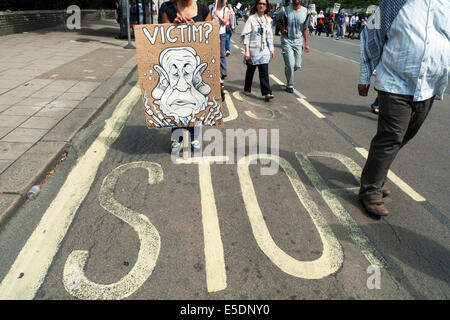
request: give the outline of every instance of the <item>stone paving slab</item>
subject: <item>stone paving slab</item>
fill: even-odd
[[[0,190],[4,193],[14,193],[25,197],[27,191],[35,184],[37,177],[40,181],[51,168],[52,168],[63,152],[66,146],[66,142],[38,142],[17,160],[1,175],[0,184]]]
[[[42,138],[42,141],[61,141],[68,142],[74,137],[76,133],[84,127],[94,116],[97,112],[97,109],[82,109],[78,110],[76,109],[70,113],[61,121],[49,132]]]
[[[18,158],[32,146],[32,143],[16,143],[10,142],[0,141],[0,160],[15,160]]]
[[[125,50],[126,41],[114,39],[110,30],[119,29],[115,21],[106,21],[88,26],[89,34],[68,32],[62,28],[57,30],[49,29],[44,32],[12,35],[1,37],[2,45],[0,49],[0,150],[2,154],[0,158],[0,227],[3,217],[13,215],[25,201],[24,195],[32,185],[40,183],[48,170],[56,164],[64,149],[74,136],[94,118],[111,99],[136,68],[135,50]]]
[[[18,209],[23,202],[24,201],[20,195],[14,194],[0,194],[0,225],[2,225],[6,224],[8,220],[14,213],[14,211]],[[0,170],[1,172],[1,167],[2,165],[0,160],[0,162]]]
[[[36,129],[24,128],[20,127],[15,129],[0,140],[3,142],[10,142],[31,143],[35,143],[39,141],[45,134],[47,134],[48,130],[42,129]]]
[[[14,128],[8,127],[0,127],[0,139],[4,136],[6,135],[13,130],[14,130]]]

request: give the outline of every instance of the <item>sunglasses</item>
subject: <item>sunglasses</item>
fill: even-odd
[[[263,2],[258,2],[258,5],[266,6],[267,4]]]

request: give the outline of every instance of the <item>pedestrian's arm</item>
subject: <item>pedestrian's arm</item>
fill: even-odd
[[[249,48],[250,38],[250,33],[247,33],[244,37],[243,41],[245,50],[244,54],[245,60],[249,60],[250,58],[250,52]]]
[[[367,39],[363,32],[360,38],[360,77],[358,87],[358,92],[360,96],[367,96],[370,85],[370,78],[374,70],[371,70],[371,66],[370,57],[366,50],[366,45]]]
[[[270,53],[271,59],[275,58],[274,57],[274,50],[273,35],[272,28],[268,28],[267,37],[267,43]]]
[[[304,43],[304,49],[305,53],[309,53],[310,52],[309,43],[309,29],[307,28],[305,29],[304,29],[302,33],[303,33]]]

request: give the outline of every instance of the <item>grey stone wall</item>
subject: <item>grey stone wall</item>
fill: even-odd
[[[9,12],[0,12],[0,36],[10,34],[26,32],[30,32],[36,30],[61,25],[65,25],[69,14],[67,14],[66,10],[46,10],[42,11],[31,11]],[[102,19],[115,19],[115,10],[81,10],[81,18],[82,22],[96,21]]]

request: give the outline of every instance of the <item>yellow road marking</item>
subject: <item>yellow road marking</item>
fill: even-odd
[[[138,213],[120,204],[114,197],[114,192],[117,182],[122,175],[131,169],[138,168],[145,168],[148,172],[148,184],[156,184],[163,181],[163,171],[160,165],[156,163],[142,161],[124,164],[118,167],[105,177],[99,192],[99,201],[101,206],[107,211],[131,226],[138,235],[140,242],[140,246],[136,263],[127,275],[115,283],[109,284],[98,284],[89,280],[84,274],[83,268],[85,267],[89,255],[89,251],[81,250],[72,251],[66,261],[63,276],[63,282],[65,287],[68,292],[79,299],[88,300],[116,300],[123,299],[129,296],[141,287],[144,282],[149,278],[153,271],[160,251],[161,243],[159,232],[146,216]]]
[[[315,115],[319,118],[325,118],[325,116],[317,110],[317,109],[304,99],[298,98],[297,100],[301,103],[307,108]]]
[[[353,242],[360,248],[362,253],[371,264],[381,267],[386,267],[388,264],[350,214],[337,199],[334,193],[339,188],[334,189],[329,188],[326,183],[309,160],[309,157],[324,157],[333,158],[341,162],[349,171],[358,183],[360,180],[359,173],[361,172],[361,168],[351,159],[343,155],[329,152],[312,152],[304,154],[305,153],[296,152],[295,154],[302,168],[315,187],[339,221],[345,228]],[[356,188],[340,188],[343,190],[348,189],[349,192],[354,192]]]
[[[272,74],[268,75],[278,84],[280,85],[284,85],[285,84],[274,75]]]
[[[71,224],[79,207],[86,196],[93,182],[100,164],[103,160],[109,148],[118,137],[135,104],[139,101],[142,94],[138,83],[117,106],[113,114],[106,122],[103,130],[71,171],[59,192],[43,216],[39,224],[29,238],[10,269],[0,285],[0,300],[22,299],[20,300],[33,299],[37,291],[42,284],[55,255]],[[19,274],[24,274],[20,279]]]
[[[222,121],[226,122],[234,120],[238,118],[238,113],[230,96],[228,91],[225,90],[225,102],[226,106],[228,109],[229,113],[228,117],[224,118],[224,120]]]
[[[336,237],[307,191],[293,167],[283,158],[272,155],[265,155],[259,154],[245,157],[238,164],[238,172],[243,198],[254,236],[261,250],[268,256],[271,261],[287,274],[297,277],[307,279],[320,279],[336,272],[341,266],[343,262],[343,254],[342,249]],[[258,201],[250,174],[249,169],[249,163],[257,159],[266,159],[278,162],[284,170],[290,181],[300,201],[307,210],[319,234],[323,244],[323,251],[321,257],[312,261],[300,261],[290,256],[278,247],[271,236],[263,217]]]

